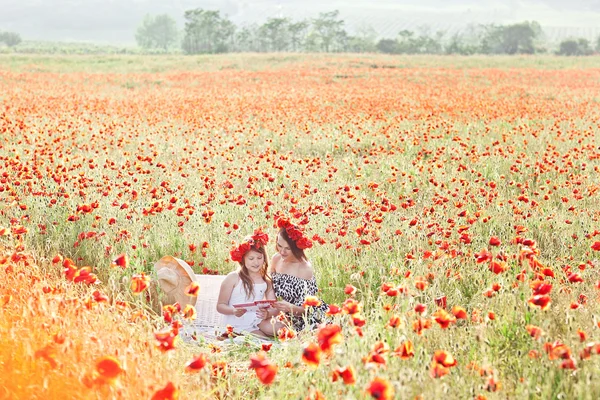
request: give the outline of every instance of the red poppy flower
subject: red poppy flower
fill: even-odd
[[[325,352],[330,351],[335,344],[342,343],[344,338],[342,334],[342,330],[340,326],[335,324],[330,324],[324,326],[318,330],[317,335],[317,339],[320,349]]]
[[[131,277],[131,289],[134,294],[138,294],[142,292],[147,288],[149,287],[150,281],[150,277],[145,275],[145,274],[146,273],[142,272],[140,274],[136,274]]]
[[[500,246],[501,244],[501,242],[499,238],[495,236],[491,236],[493,237],[490,237],[489,244],[491,246]]]
[[[207,364],[208,360],[206,355],[204,354],[200,354],[187,363],[185,367],[187,371],[197,371],[203,369]]]
[[[303,304],[304,307],[317,307],[321,305],[321,302],[317,297],[313,296],[306,296],[305,300]]]
[[[111,266],[112,267],[122,267],[120,268],[125,269],[127,268],[129,263],[128,258],[126,254],[120,254],[112,261]]]
[[[250,364],[249,369],[254,369],[258,379],[262,383],[266,385],[271,384],[274,380],[277,373],[278,367],[267,359],[265,353],[260,352],[250,357]]]
[[[346,284],[344,291],[345,294],[348,295],[353,295],[356,293],[357,289],[357,288],[350,284]]]
[[[191,282],[191,283],[185,290],[185,294],[191,297],[197,297],[199,293],[200,289],[200,287],[198,283],[196,282]]]
[[[442,329],[446,329],[451,323],[455,323],[456,321],[456,317],[442,309],[438,309],[432,316],[433,316],[435,321],[439,324]]]
[[[528,303],[533,305],[538,306],[543,310],[546,310],[549,306],[551,301],[550,296],[546,295],[533,295],[528,301]]]
[[[113,383],[117,378],[123,371],[120,364],[118,360],[111,356],[107,356],[98,360],[96,364],[96,370],[98,373],[101,380],[106,383]]]
[[[326,315],[331,316],[336,315],[342,312],[342,309],[338,306],[334,304],[329,304],[328,307],[329,307],[326,313]]]
[[[366,390],[372,397],[378,400],[392,400],[395,393],[392,385],[388,381],[380,377],[376,377],[367,385]]]
[[[169,381],[165,387],[155,392],[150,400],[175,400],[179,399],[179,392],[173,383]]]
[[[339,367],[333,370],[332,375],[332,382],[335,382],[341,377],[345,385],[352,385],[356,383],[356,374],[354,368],[351,366],[347,366],[345,367]]]
[[[308,365],[316,367],[320,364],[321,351],[320,347],[315,343],[312,342],[304,347],[302,355],[302,361]]]
[[[392,354],[392,355],[400,357],[402,359],[408,359],[413,357],[414,355],[414,349],[413,345],[411,341],[404,341],[400,346],[396,348]]]

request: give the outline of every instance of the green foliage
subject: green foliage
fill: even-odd
[[[486,27],[481,43],[481,52],[487,54],[532,54],[536,52],[535,44],[535,40],[541,33],[540,25],[536,22],[525,21],[520,23],[504,26],[495,25],[493,24]]]
[[[288,51],[290,48],[290,33],[289,28],[290,24],[290,20],[286,18],[269,18],[258,30],[259,36],[261,39],[262,44],[261,48],[265,51],[270,52],[275,52]]]
[[[182,47],[185,53],[190,54],[208,54],[225,53],[231,50],[232,41],[237,27],[226,17],[222,17],[219,11],[211,11],[198,8],[186,11],[184,15],[186,21],[185,26],[185,34]]]
[[[19,34],[15,32],[0,32],[0,43],[4,43],[9,47],[13,47],[17,45],[22,42],[22,40]]]
[[[569,39],[561,42],[559,46],[558,55],[572,56],[576,56],[591,55],[593,51],[588,40],[583,38],[577,39]]]
[[[312,30],[309,36],[309,47],[313,50],[325,52],[335,52],[344,51],[347,39],[347,33],[344,29],[344,21],[339,18],[339,11],[335,9],[335,11],[320,13],[319,16],[312,21]]]
[[[176,44],[178,36],[177,26],[175,20],[166,14],[156,16],[146,15],[142,23],[138,28],[136,34],[136,41],[141,48],[148,49],[161,49],[166,51],[174,45]]]

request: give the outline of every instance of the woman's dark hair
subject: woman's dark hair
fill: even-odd
[[[305,254],[303,249],[298,248],[296,244],[289,236],[285,228],[280,228],[279,233],[280,237],[286,242],[287,242],[294,257],[299,260],[303,260],[307,261],[307,258]],[[277,240],[276,242],[276,247],[277,245]]]

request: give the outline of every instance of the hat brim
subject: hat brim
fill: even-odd
[[[176,289],[169,293],[169,298],[162,302],[165,304],[173,303],[178,302],[182,307],[188,304],[195,306],[197,298],[193,296],[189,296],[185,293],[185,289],[193,282],[197,282],[196,275],[190,266],[183,260],[170,256],[164,256],[154,264],[155,271],[158,273],[161,269],[166,268],[176,271],[180,279],[178,287]],[[161,282],[159,279],[159,286]],[[161,286],[163,290],[165,289]]]

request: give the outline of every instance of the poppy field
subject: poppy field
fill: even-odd
[[[189,57],[114,56],[106,60],[76,56],[31,57],[3,55],[0,59],[0,398],[298,399],[487,399],[595,399],[600,397],[600,70],[597,56],[585,60],[544,57],[524,58],[240,55]],[[307,309],[323,301],[329,304],[329,323],[312,332],[281,331],[272,344],[181,340],[180,330],[196,316],[193,308],[157,308],[152,265],[164,254],[185,259],[198,274],[225,274],[237,267],[228,256],[232,246],[261,226],[269,236],[268,254],[275,253],[276,217],[284,217],[301,226],[314,245],[307,250],[320,288],[320,298],[306,298]]]

